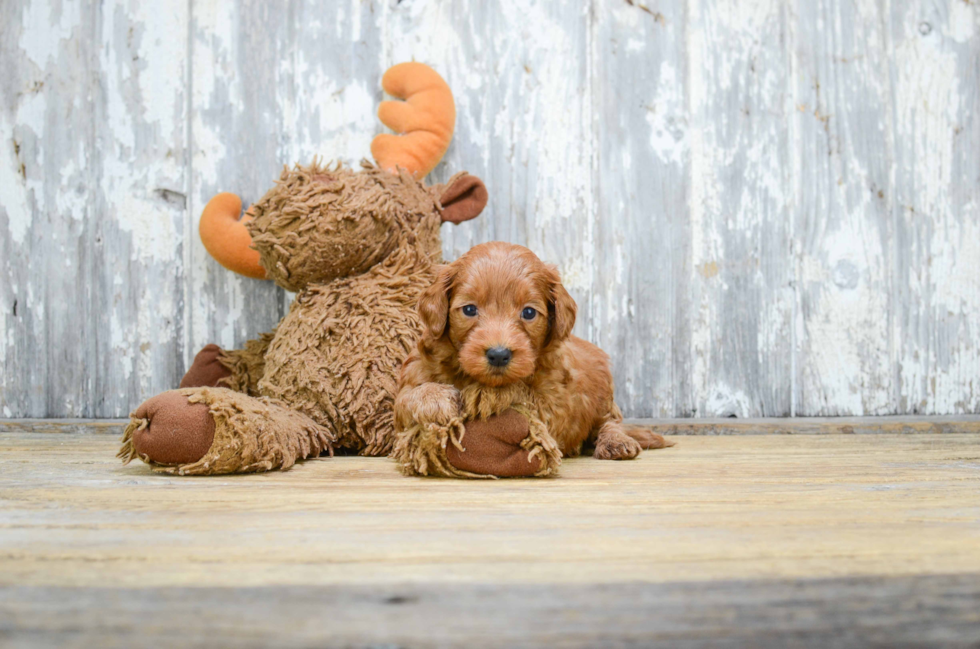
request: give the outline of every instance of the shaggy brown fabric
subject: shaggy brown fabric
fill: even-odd
[[[218,359],[231,373],[221,382],[230,389],[205,392],[212,412],[233,408],[239,415],[217,417],[214,445],[199,462],[174,468],[177,473],[226,473],[284,468],[318,450],[314,437],[363,455],[388,455],[393,443],[393,408],[397,373],[405,356],[415,347],[422,327],[415,307],[421,292],[432,283],[441,257],[441,187],[428,188],[407,173],[397,175],[364,163],[358,172],[339,166],[314,164],[284,170],[276,186],[251,208],[256,217],[247,225],[270,280],[298,293],[288,313],[274,331],[245,344],[244,349],[223,351]],[[133,420],[121,456],[128,459],[137,456],[130,439],[142,422]],[[449,182],[470,185],[460,173]],[[142,460],[160,463],[151,454]],[[265,421],[277,422],[271,429]]]
[[[386,237],[371,239],[370,226],[359,226],[354,230],[324,225],[308,231],[310,240],[296,243],[315,248],[327,247],[326,232],[336,236],[336,247],[376,251],[359,253],[363,260],[387,255],[365,273],[305,286],[278,327],[265,356],[265,372],[259,384],[260,393],[283,401],[335,432],[339,445],[369,455],[387,455],[391,448],[396,375],[402,361],[415,344],[422,329],[414,309],[419,295],[434,277],[434,264],[441,260],[440,221],[434,196],[407,174],[397,176],[369,167],[358,175],[337,167],[328,170],[337,180],[320,191],[342,193],[328,204],[344,212],[328,215],[331,223],[346,223],[348,219],[369,220],[384,224]],[[275,234],[284,241],[293,241],[294,223],[285,222],[283,231],[274,229],[264,214],[254,221],[263,229],[255,241],[266,241]],[[305,265],[291,262],[290,278],[296,278]]]
[[[255,472],[289,468],[299,459],[315,457],[324,451],[332,451],[333,439],[329,431],[305,416],[272,399],[251,397],[225,388],[194,388],[163,393],[185,399],[189,410],[201,404],[206,406],[214,425],[213,442],[200,458],[192,462],[165,463],[156,458],[151,459],[139,453],[136,442],[141,433],[152,425],[152,419],[145,416],[142,407],[131,414],[131,421],[124,433],[123,444],[118,456],[127,463],[137,457],[150,464],[155,470],[180,475],[202,475]]]
[[[216,344],[208,344],[199,351],[190,367],[180,382],[179,388],[198,387],[217,387],[223,379],[228,378],[233,373],[218,359],[222,352]]]
[[[246,341],[243,350],[223,350],[218,359],[228,372],[228,376],[221,381],[220,385],[241,392],[254,396],[259,396],[258,383],[264,374],[265,364],[265,355],[269,345],[275,334],[275,331],[263,334],[257,339]]]
[[[363,162],[360,173],[340,166],[325,166],[315,160],[310,166],[285,169],[276,185],[251,207],[255,217],[247,226],[270,279],[290,291],[299,291],[311,283],[326,283],[338,278],[361,274],[388,257],[402,241],[402,234],[438,212],[437,197],[407,173],[396,175]]]

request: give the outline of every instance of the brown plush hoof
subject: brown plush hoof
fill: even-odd
[[[219,381],[231,375],[231,371],[221,364],[218,358],[221,350],[216,344],[208,344],[198,352],[191,366],[182,379],[179,388],[202,387],[218,387]]]
[[[132,440],[136,453],[144,460],[159,464],[172,465],[193,463],[201,459],[211,447],[215,431],[215,424],[207,405],[203,403],[189,403],[187,397],[177,391],[168,391],[151,398],[139,406],[132,416],[138,419],[147,420],[147,425],[133,432]]]
[[[542,468],[541,460],[538,456],[528,461],[529,452],[519,445],[529,435],[529,427],[527,419],[512,409],[483,421],[476,420],[465,423],[466,431],[462,440],[463,451],[458,450],[452,443],[447,446],[447,458],[455,468],[472,473],[502,477],[521,477],[532,476]]]

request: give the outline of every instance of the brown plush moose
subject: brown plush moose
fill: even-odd
[[[415,307],[421,293],[434,282],[441,259],[440,224],[446,222],[458,223],[477,217],[487,202],[487,192],[481,180],[461,172],[445,184],[428,187],[420,181],[442,158],[451,140],[455,119],[453,96],[441,77],[425,65],[405,62],[388,70],[381,81],[386,92],[405,101],[382,102],[378,117],[400,135],[379,135],[371,145],[377,166],[364,161],[360,171],[317,163],[284,170],[278,182],[239,221],[241,202],[234,194],[220,194],[210,201],[201,217],[200,232],[206,248],[224,267],[252,277],[267,277],[297,295],[288,313],[275,329],[233,351],[209,345],[200,352],[178,388],[148,399],[133,412],[118,455],[126,462],[138,457],[155,469],[179,475],[201,475],[286,469],[299,460],[338,450],[374,456],[388,455],[394,442],[393,407],[398,371],[404,358],[414,349],[423,328]],[[466,435],[499,435],[500,423],[489,420],[467,423]],[[517,447],[501,453],[501,462],[524,450]],[[493,457],[482,463],[493,473]]]

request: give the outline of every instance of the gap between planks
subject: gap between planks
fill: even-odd
[[[980,434],[980,415],[958,415],[954,416],[903,416],[802,418],[709,418],[627,419],[627,423],[646,426],[663,435],[761,435],[868,434],[948,434],[965,433]],[[105,434],[121,435],[128,419],[0,419],[0,433],[30,432],[35,433]]]

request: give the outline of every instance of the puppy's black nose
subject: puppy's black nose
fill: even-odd
[[[486,356],[489,364],[494,367],[504,367],[509,364],[512,357],[512,352],[510,349],[503,347],[494,347],[486,350]]]

